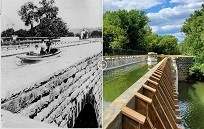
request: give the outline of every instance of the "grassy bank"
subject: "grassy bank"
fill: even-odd
[[[119,76],[104,80],[103,85],[103,96],[105,101],[111,102],[115,99],[127,89],[138,80],[148,71],[147,66],[146,64],[145,66],[138,68],[123,75]]]

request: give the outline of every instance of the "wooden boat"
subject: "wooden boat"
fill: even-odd
[[[62,52],[58,49],[55,48],[51,49],[49,54],[42,55],[33,53],[31,52],[24,55],[19,56],[15,56],[18,58],[22,60],[23,61],[39,61],[51,58],[56,55],[60,54]]]

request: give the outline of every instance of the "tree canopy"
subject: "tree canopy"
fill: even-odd
[[[148,18],[147,17],[143,11],[133,10],[128,11],[126,10],[120,10],[111,12],[109,11],[105,12],[104,17],[104,42],[105,46],[110,46],[113,48],[133,49],[142,48],[140,49],[145,49],[146,47],[144,43],[144,34],[146,33],[145,26],[146,26],[148,22]]]
[[[181,30],[186,36],[182,44],[180,45],[182,53],[186,55],[191,55],[196,56],[196,61],[192,68],[190,70],[190,75],[195,79],[204,80],[204,5],[203,3],[201,10],[197,10],[189,16],[189,17],[184,23]]]
[[[182,27],[181,31],[185,33],[186,36],[183,43],[182,44],[182,50],[183,54],[192,55],[194,55],[200,58],[198,59],[203,61],[202,62],[204,61],[204,3],[201,10],[197,10],[193,13],[190,16],[184,23]],[[203,59],[200,59],[201,58]]]
[[[21,16],[21,20],[26,23],[24,24],[27,26],[31,25],[31,30],[33,27],[34,22],[38,22],[37,7],[37,6],[33,4],[35,3],[30,2],[29,2],[25,3],[25,4],[21,6],[20,10],[18,12],[19,16]]]
[[[66,23],[64,23],[62,19],[57,16],[58,14],[59,8],[53,4],[55,4],[55,1],[53,0],[41,0],[39,3],[40,6],[34,5],[34,3],[30,2],[28,2],[21,6],[20,10],[18,12],[19,16],[21,16],[21,20],[26,23],[24,24],[27,26],[29,26],[30,24],[31,27],[29,31],[29,36],[48,37],[55,37],[64,36],[68,36],[68,29]],[[34,22],[38,23],[37,24],[34,28]]]
[[[178,53],[177,44],[178,41],[176,37],[168,35],[164,36],[160,36],[155,33],[153,33],[151,28],[148,25],[149,20],[148,18],[143,11],[135,10],[129,10],[131,11],[123,10],[120,10],[116,11],[111,11],[113,12],[108,11],[104,13],[103,31],[103,35],[104,47],[109,47],[115,49],[127,49],[147,51],[152,51],[156,52],[160,54],[176,54]]]

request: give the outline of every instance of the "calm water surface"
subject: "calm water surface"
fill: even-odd
[[[112,80],[110,79],[116,78],[129,73],[132,71],[137,69],[147,64],[146,62],[142,62],[140,63],[136,63],[129,65],[125,66],[110,70],[106,71],[103,72],[103,79],[104,83],[106,81]],[[106,108],[111,102],[112,101],[108,101],[104,99],[103,100],[103,108]],[[119,90],[123,91],[125,89],[116,89]],[[103,91],[106,92],[108,91]]]
[[[203,82],[191,83],[190,83],[183,82],[179,83],[179,104],[181,112],[180,116],[182,117],[184,127],[187,129],[204,129],[204,84]]]

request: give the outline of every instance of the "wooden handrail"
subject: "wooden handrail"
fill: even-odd
[[[144,124],[146,119],[147,118],[143,115],[137,112],[126,106],[124,106],[124,108],[123,106],[121,110],[122,114],[123,114],[128,117],[141,124]]]

